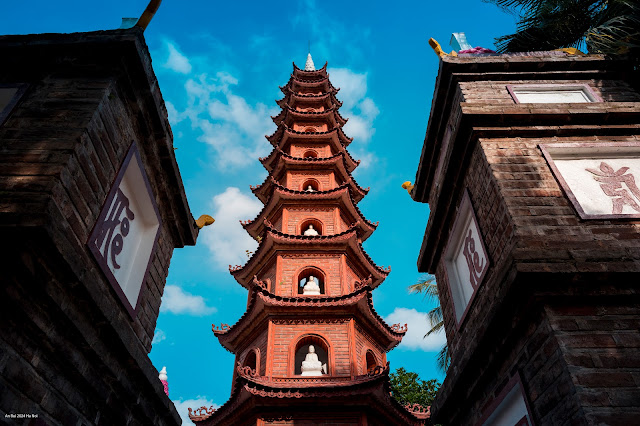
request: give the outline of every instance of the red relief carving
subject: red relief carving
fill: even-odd
[[[244,377],[254,377],[258,376],[258,375],[255,369],[253,369],[249,366],[242,367],[241,363],[238,362],[236,367],[238,374]]]
[[[212,324],[212,331],[215,333],[223,333],[229,330],[230,328],[230,326],[228,324],[224,323],[222,323],[219,328]]]
[[[486,266],[486,262],[480,260],[480,256],[476,250],[475,245],[476,245],[475,240],[472,235],[472,230],[469,228],[468,234],[464,241],[463,252],[469,269],[471,285],[475,289],[479,285],[483,270]]]
[[[398,324],[394,324],[391,326],[391,330],[397,333],[406,333],[408,329],[407,323],[406,325],[405,323],[402,327],[400,323],[396,323]]]
[[[307,318],[303,319],[274,319],[273,322],[274,324],[287,325],[303,325],[323,323],[326,324],[339,324],[344,323],[349,321],[349,318],[326,319],[310,319]]]
[[[413,413],[418,413],[430,415],[430,406],[426,407],[426,408],[420,405],[420,404],[415,403],[413,404],[408,404],[404,406],[404,408]]]
[[[600,187],[606,195],[612,198],[613,207],[612,214],[621,214],[625,205],[629,206],[640,213],[640,206],[636,200],[640,201],[640,190],[636,184],[633,174],[625,174],[629,169],[629,167],[622,167],[617,171],[605,162],[600,162],[599,170],[587,168],[585,170],[593,174],[596,181],[601,183]],[[621,185],[625,183],[628,189],[624,189]],[[637,199],[634,199],[631,194]]]
[[[200,408],[193,410],[190,408],[188,408],[188,414],[190,419],[194,421],[200,421],[204,420],[212,415],[216,410],[212,405],[208,408],[205,406],[200,407]]]

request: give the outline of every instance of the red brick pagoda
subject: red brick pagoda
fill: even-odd
[[[241,424],[271,425],[308,424],[354,425],[423,424],[428,415],[426,408],[401,406],[390,394],[386,352],[399,345],[407,326],[388,326],[373,308],[372,291],[384,281],[390,270],[376,266],[361,246],[377,226],[364,218],[356,204],[369,192],[357,184],[350,173],[359,165],[345,149],[353,141],[344,134],[342,126],[348,121],[337,112],[342,103],[336,99],[337,89],[330,83],[325,65],[317,71],[309,54],[304,71],[295,66],[288,84],[281,89],[285,97],[277,103],[283,110],[273,119],[279,128],[268,139],[273,146],[272,153],[260,160],[269,173],[266,181],[251,190],[265,205],[255,220],[243,222],[244,229],[261,244],[245,265],[230,268],[230,272],[241,285],[249,290],[246,313],[232,326],[213,327],[213,332],[225,348],[235,354],[237,363],[230,399],[218,409],[203,407],[190,413],[190,418],[198,425]]]

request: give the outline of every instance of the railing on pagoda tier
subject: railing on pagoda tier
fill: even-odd
[[[350,384],[368,381],[378,376],[388,373],[389,369],[389,362],[385,367],[378,365],[371,369],[368,373],[361,375],[337,376],[328,375],[316,376],[302,376],[298,375],[292,376],[261,376],[255,370],[248,366],[243,366],[238,362],[236,369],[237,373],[241,376],[256,382],[277,386],[288,387],[311,386],[311,385],[320,386],[324,385],[327,386],[345,384]]]

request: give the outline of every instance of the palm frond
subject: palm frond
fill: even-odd
[[[447,345],[445,345],[439,352],[437,356],[437,361],[436,361],[438,369],[440,369],[445,375],[449,367],[451,360],[450,353]]]

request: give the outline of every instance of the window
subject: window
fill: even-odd
[[[26,90],[27,86],[26,84],[5,84],[7,85],[0,84],[0,125],[2,125],[13,109],[17,104],[20,99]]]
[[[487,409],[480,420],[476,425],[489,426],[528,426],[533,425],[532,417],[529,411],[522,384],[518,375],[515,375],[507,384],[494,401]]]
[[[243,365],[243,367],[248,367],[252,370],[256,371],[257,374],[257,360],[256,349],[253,349],[249,351],[249,352],[246,356]]]
[[[298,276],[298,294],[303,295],[325,295],[325,286],[324,273],[318,269],[313,267],[307,267]]]
[[[601,102],[602,100],[585,84],[537,84],[533,85],[508,85],[507,89],[516,103],[578,103]]]
[[[313,335],[308,335],[300,339],[296,345],[294,360],[294,366],[293,370],[295,375],[312,376],[320,376],[330,374],[329,367],[329,352],[328,345],[324,339],[319,336]],[[303,361],[305,365],[303,369]]]
[[[375,357],[372,351],[370,350],[369,349],[366,353],[366,372],[369,373],[373,372],[377,364]]]
[[[140,157],[134,142],[128,153],[112,186],[88,240],[87,245],[104,273],[131,316],[135,317],[143,283],[148,269],[161,226],[159,213]]]
[[[318,191],[320,190],[320,186],[319,182],[315,179],[308,179],[302,184],[300,189],[303,191],[312,192]]]
[[[316,219],[307,219],[301,222],[300,230],[300,234],[303,235],[312,236],[323,235],[323,223]]]
[[[457,323],[460,324],[469,304],[483,280],[488,268],[489,260],[477,223],[468,192],[465,191],[447,246],[445,254],[445,265],[450,289],[455,309]]]

